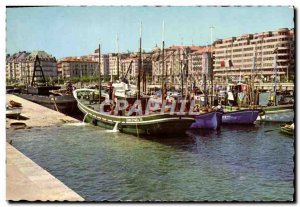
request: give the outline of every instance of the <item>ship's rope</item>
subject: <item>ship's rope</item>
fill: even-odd
[[[139,134],[137,124],[136,122],[136,126],[137,136],[139,139]]]
[[[60,112],[59,111],[55,100],[55,98],[56,97],[52,96],[50,97],[53,102],[56,109],[56,111]]]

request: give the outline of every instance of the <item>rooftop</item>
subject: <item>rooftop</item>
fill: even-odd
[[[33,52],[25,58],[27,59],[25,60],[34,61],[35,61],[36,57],[37,55],[41,61],[42,60],[56,61],[55,57],[53,57],[53,56],[49,54],[44,51],[35,51]]]

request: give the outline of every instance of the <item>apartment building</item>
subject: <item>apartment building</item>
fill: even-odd
[[[101,75],[105,75],[103,76],[109,75],[109,55],[106,54],[102,54],[101,57]],[[96,60],[99,61],[99,60],[100,59]]]
[[[38,56],[40,61],[40,64],[43,70],[44,75],[46,79],[57,77],[57,71],[56,60],[53,56],[49,54],[44,51],[35,51],[31,53],[24,51],[22,52],[18,52],[7,58],[6,67],[6,76],[8,80],[16,80],[25,83],[30,83],[32,79],[32,77],[34,70],[34,66],[37,55]]]
[[[8,80],[12,80],[24,82],[28,79],[25,78],[28,76],[27,72],[25,65],[26,65],[25,60],[25,58],[31,53],[24,51],[20,52],[19,52],[12,55],[8,55],[6,58],[6,79]]]
[[[212,51],[211,47],[206,46],[208,47],[202,47],[195,51],[190,53],[188,56],[188,62],[189,74],[188,78],[189,82],[193,83],[197,85],[203,84],[204,76],[205,74],[208,82],[209,79],[210,81],[212,70],[212,60],[211,51]]]
[[[105,75],[104,76],[111,74],[109,72],[109,55],[107,54],[101,54],[101,75]],[[79,57],[85,59],[86,59],[94,61],[99,62],[99,49],[96,49],[94,52],[94,53],[87,55]]]
[[[186,77],[190,82],[192,78],[191,74],[195,73],[197,67],[194,65],[200,64],[199,53],[201,55],[205,49],[206,51],[206,47],[194,46],[172,46],[165,49],[164,58],[164,62],[162,59],[162,53],[161,49],[157,47],[153,49],[152,64],[152,83],[157,84],[161,83],[165,76],[167,84],[172,85],[180,84],[181,76],[183,74],[185,79]],[[193,52],[198,51],[199,54]],[[163,62],[164,64],[164,70],[163,67]],[[194,53],[193,55],[190,54]]]
[[[34,70],[34,66],[36,59],[37,55],[40,61],[40,65],[42,68],[44,76],[47,79],[52,79],[57,77],[57,62],[56,58],[49,54],[44,51],[35,51],[33,52],[25,58],[26,65],[25,66],[27,71],[29,71],[29,79],[31,81]]]
[[[116,53],[110,53],[108,54],[109,60],[109,74],[107,75],[111,75],[116,76],[118,73],[118,69],[119,71],[119,76],[120,74],[120,70],[121,66],[120,61],[120,55],[119,55]]]
[[[60,60],[59,61],[57,65],[59,73],[60,73],[63,79],[76,77],[91,76],[95,76],[99,74],[99,69],[98,62],[93,60],[86,59],[75,57],[67,57]]]
[[[252,34],[245,34],[238,37],[232,37],[224,39],[219,39],[214,42],[214,51],[213,55],[214,61],[213,65],[214,71],[214,77],[216,82],[237,81],[241,77],[246,81],[252,80],[263,82],[269,82],[274,81],[275,65],[277,69],[277,76],[279,81],[283,82],[293,79],[295,68],[294,59],[294,44],[295,40],[294,29],[281,28],[276,31],[271,31]]]
[[[132,81],[136,82],[139,72],[139,62],[138,64],[139,59],[139,55],[135,53],[133,53],[126,56],[123,56],[122,60],[121,58],[120,76],[125,76],[127,72],[127,78]],[[152,54],[150,53],[146,53],[141,56],[142,59],[141,64],[142,62],[141,69],[141,77],[143,73],[146,77],[147,75],[147,79],[151,77],[152,73],[152,64],[151,60]]]

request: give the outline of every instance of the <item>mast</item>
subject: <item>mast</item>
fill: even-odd
[[[102,88],[101,83],[101,47],[99,43],[99,52],[98,50],[99,58],[99,65],[98,63],[99,67],[99,104],[101,104],[101,94],[102,96],[101,91],[101,86]]]
[[[207,96],[206,83],[206,74],[204,74],[204,105],[206,108],[207,104]]]
[[[276,48],[274,52],[275,53],[274,62],[274,67],[275,65],[274,70],[274,106],[278,105],[276,103],[277,86],[277,58],[278,48]]]
[[[162,27],[163,25],[162,38],[162,89],[161,91],[162,101],[163,103],[165,92],[165,84],[164,69],[165,71],[164,64],[164,22],[163,20],[163,24]]]
[[[213,71],[211,68],[211,78],[210,76],[211,80],[211,94],[212,92],[211,101],[211,107],[213,104],[214,91],[213,80]],[[212,52],[213,54],[212,49],[212,45],[213,44],[212,40],[213,42],[212,38],[213,40],[212,33],[214,31],[211,31],[215,28],[212,26],[210,28],[210,32],[211,46],[211,57],[210,57],[212,60]]]
[[[206,107],[208,102],[207,91],[207,80],[208,68],[208,64],[209,58],[208,54],[205,56],[204,56],[206,59],[205,63],[204,78],[204,106]],[[203,65],[202,67],[204,67]]]
[[[251,69],[251,89],[250,93],[251,91],[250,106],[254,100],[254,103],[257,103],[255,102],[254,93],[254,84],[253,71],[257,70],[256,69],[256,48],[255,46],[253,61],[253,67]]]
[[[142,80],[143,88],[143,92],[146,93],[146,72],[144,66],[144,61],[145,57],[144,59],[142,58],[141,57],[141,61],[142,75],[143,73]]]
[[[179,50],[178,53],[178,58],[179,64],[181,75],[181,97],[183,100],[183,89],[184,83],[183,78],[184,78],[183,74],[183,70],[181,56],[181,50]]]
[[[184,71],[185,83],[186,87],[185,92],[185,101],[188,96],[188,83],[189,85],[188,80],[188,59],[186,54],[187,53],[183,51],[184,68],[185,69]]]
[[[117,53],[117,81],[119,78],[119,38],[117,34],[116,39]]]
[[[137,99],[140,99],[140,84],[141,68],[142,64],[141,63],[141,49],[142,45],[141,47],[142,43],[142,21],[140,24],[140,31],[139,46],[139,52],[138,67],[138,73],[137,88],[138,90]]]

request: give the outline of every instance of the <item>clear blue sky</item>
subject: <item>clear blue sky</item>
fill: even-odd
[[[138,51],[138,45],[140,21],[143,21],[143,48],[147,51],[151,50],[156,44],[160,47],[162,36],[162,21],[165,20],[165,40],[166,46],[183,44],[186,45],[206,45],[210,43],[210,26],[214,25],[213,35],[213,39],[222,38],[241,35],[245,33],[252,33],[276,30],[283,27],[294,28],[294,12],[292,8],[286,7],[102,7],[98,6],[76,7],[62,7],[40,7],[6,8],[6,53],[12,53],[25,50],[28,51],[43,50],[59,58],[67,56],[77,56],[91,53],[97,48],[100,41],[104,53],[112,52],[116,52],[116,35],[119,34],[119,45],[120,51]]]

